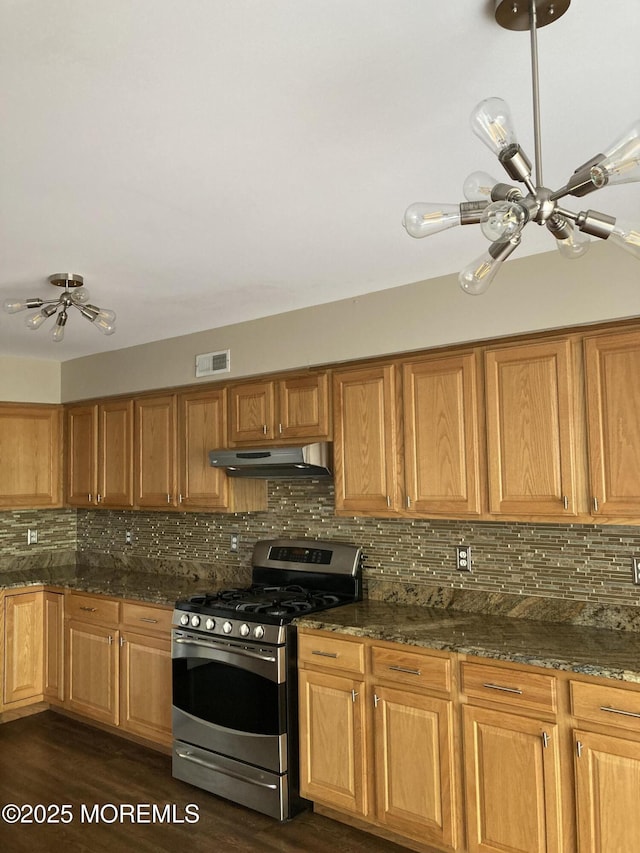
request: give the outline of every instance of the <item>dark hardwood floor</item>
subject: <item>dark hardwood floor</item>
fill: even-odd
[[[49,711],[0,724],[0,810],[8,804],[72,805],[73,822],[65,824],[10,824],[0,818],[0,850],[4,853],[83,853],[175,853],[180,850],[196,853],[219,851],[283,851],[311,853],[406,853],[406,849],[306,811],[285,825],[171,778],[169,757]],[[133,823],[129,820],[97,823],[82,822],[83,806],[91,808],[95,805],[148,804],[175,806],[175,817],[183,820],[187,804],[198,805],[198,823]],[[116,811],[108,807],[102,813],[106,821],[114,819]]]

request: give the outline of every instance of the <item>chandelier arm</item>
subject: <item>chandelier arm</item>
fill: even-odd
[[[543,186],[542,161],[540,118],[539,80],[538,61],[537,38],[537,19],[536,4],[535,0],[530,0],[530,33],[531,55],[532,89],[535,160],[535,173],[536,181],[538,186]],[[531,192],[532,188],[528,186]]]

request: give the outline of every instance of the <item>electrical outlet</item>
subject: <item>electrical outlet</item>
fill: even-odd
[[[29,528],[27,531],[27,545],[37,544],[38,540],[38,534],[37,529],[33,529]]]
[[[233,553],[238,552],[239,542],[239,534],[235,533],[230,534],[229,551]]]
[[[125,534],[125,544],[127,545],[131,545],[132,543],[132,532],[130,531],[126,531]]]
[[[633,576],[633,583],[640,586],[640,557],[636,556],[632,558]]]
[[[471,547],[468,545],[460,545],[456,547],[456,559],[457,569],[460,571],[471,572]]]

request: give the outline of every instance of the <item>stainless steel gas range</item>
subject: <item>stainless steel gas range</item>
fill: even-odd
[[[362,556],[360,547],[331,541],[277,539],[257,542],[252,555],[252,586],[196,596],[177,602],[173,616],[172,648],[173,668],[173,775],[177,778],[281,820],[288,820],[305,805],[298,792],[298,749],[296,631],[291,622],[296,616],[357,601],[362,597]]]

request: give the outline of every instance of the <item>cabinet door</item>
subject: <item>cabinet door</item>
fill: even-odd
[[[638,793],[640,789],[640,743],[606,735],[578,731],[574,733],[576,750],[575,755],[577,816],[578,820],[578,853],[623,853],[637,849],[640,837],[640,812],[638,808]]]
[[[64,594],[47,591],[43,595],[44,613],[44,695],[47,700],[60,703],[64,698]]]
[[[99,721],[114,725],[118,725],[118,631],[114,629],[75,621],[68,621],[66,630],[65,645],[66,651],[67,705],[69,709]]]
[[[133,507],[133,400],[117,400],[100,404],[99,411],[99,501],[101,506]]]
[[[463,710],[466,801],[469,853],[563,853],[559,780],[558,732],[556,725],[529,718],[465,705]]]
[[[289,439],[329,439],[330,433],[328,375],[324,373],[305,376],[295,376],[282,379],[277,383],[277,411],[276,438]]]
[[[442,358],[436,358],[403,364],[404,425],[405,431],[405,472],[407,508],[421,514],[464,515],[476,515],[480,513],[480,470],[476,356],[473,352]]]
[[[41,697],[43,692],[43,592],[39,591],[6,596],[4,602],[4,650],[5,656],[4,673],[3,700],[5,704]]]
[[[222,390],[184,394],[180,396],[180,504],[186,508],[193,507],[210,507],[223,508],[227,506],[228,497],[227,478],[222,470],[210,467],[208,455],[211,449],[226,447],[226,392]]]
[[[355,512],[387,514],[397,509],[397,481],[398,475],[395,406],[395,373],[392,365],[334,373],[334,452],[336,509]]]
[[[53,406],[21,406],[5,404],[0,406],[0,508],[40,508],[60,506],[62,499],[61,479],[62,439],[61,419],[63,409]]]
[[[143,507],[167,507],[176,505],[176,401],[173,395],[135,400],[136,420],[136,505]]]
[[[83,406],[75,406],[67,409],[67,476],[66,480],[67,488],[66,501],[69,505],[83,507],[95,505],[97,499],[98,449],[98,407],[94,404]]]
[[[486,351],[486,390],[490,512],[510,515],[531,516],[570,517],[576,514],[575,487],[575,472],[571,391],[570,343],[567,339]]]
[[[388,828],[430,844],[442,845],[456,850],[457,840],[452,702],[377,686],[375,690],[374,728],[376,767],[377,819]]]
[[[326,805],[336,807],[358,815],[367,814],[366,802],[363,683],[357,680],[309,671],[301,671],[299,676],[300,786],[302,796]]]
[[[624,518],[640,517],[640,331],[587,338],[585,342],[585,359],[588,417],[588,429],[592,506],[593,514]]]
[[[171,640],[167,638],[124,632],[120,639],[121,707],[120,724],[123,729],[132,733],[160,743],[169,744],[172,738],[172,685]]]
[[[248,383],[229,388],[229,440],[235,444],[259,444],[272,440],[275,436],[274,424],[275,400],[275,384],[271,381]]]

